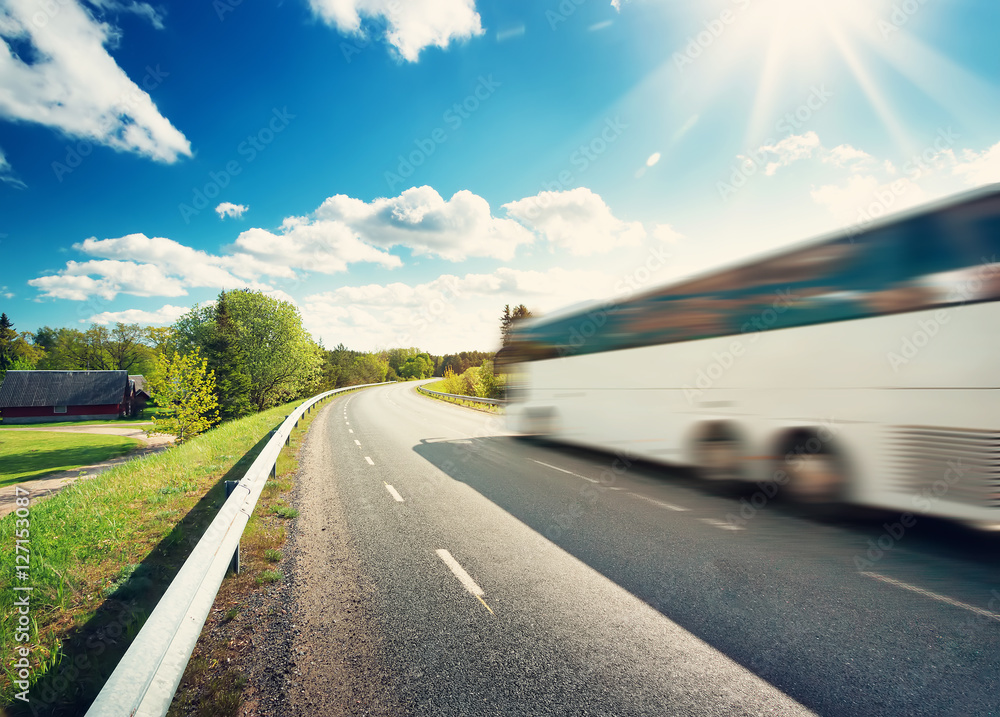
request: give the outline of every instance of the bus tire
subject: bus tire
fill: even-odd
[[[695,442],[694,451],[695,466],[698,476],[703,480],[715,483],[734,481],[738,479],[741,471],[742,443],[737,433],[732,427],[722,423],[713,423],[705,426]]]
[[[842,460],[834,449],[819,439],[815,433],[807,430],[794,432],[784,443],[784,448],[779,459],[779,469],[785,473],[787,480],[784,490],[785,495],[794,502],[807,505],[822,505],[839,503],[844,499],[848,486]]]

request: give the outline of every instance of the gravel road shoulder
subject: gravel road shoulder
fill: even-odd
[[[239,618],[225,623],[218,614],[211,615],[205,629],[212,631],[212,641],[240,648],[218,669],[235,668],[247,677],[240,712],[244,717],[280,715],[305,716],[371,715],[375,716],[401,714],[394,706],[378,655],[380,639],[375,630],[375,621],[367,612],[372,588],[365,579],[352,548],[336,484],[336,459],[328,441],[333,402],[324,407],[313,423],[300,454],[292,504],[301,512],[291,523],[282,561],[276,566],[285,573],[285,580],[252,592]]]

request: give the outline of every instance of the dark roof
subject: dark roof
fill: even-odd
[[[127,371],[26,371],[12,370],[7,372],[0,390],[0,408],[50,406],[97,405],[122,404],[128,380]]]

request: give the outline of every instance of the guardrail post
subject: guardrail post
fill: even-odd
[[[276,462],[271,467],[270,476],[271,480],[276,479]]]
[[[240,573],[240,553],[239,544],[238,542],[230,564],[230,569],[233,573],[238,574]],[[225,483],[225,492],[227,499],[239,484],[239,481],[227,480]]]

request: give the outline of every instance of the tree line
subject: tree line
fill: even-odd
[[[219,420],[231,420],[286,402],[340,387],[386,381],[465,376],[469,392],[496,394],[503,382],[491,381],[494,352],[474,351],[435,355],[415,347],[366,352],[349,349],[342,343],[328,350],[305,330],[299,310],[292,304],[252,290],[222,291],[214,302],[196,306],[167,328],[120,323],[110,327],[94,324],[87,329],[40,327],[36,332],[17,331],[6,313],[0,314],[0,381],[8,370],[121,370],[146,376],[150,393],[163,411],[163,420],[182,415],[181,401],[192,405],[191,417],[201,428],[177,427],[179,431],[202,430]],[[512,312],[506,306],[500,323],[504,344],[513,320],[531,315],[522,305]]]

